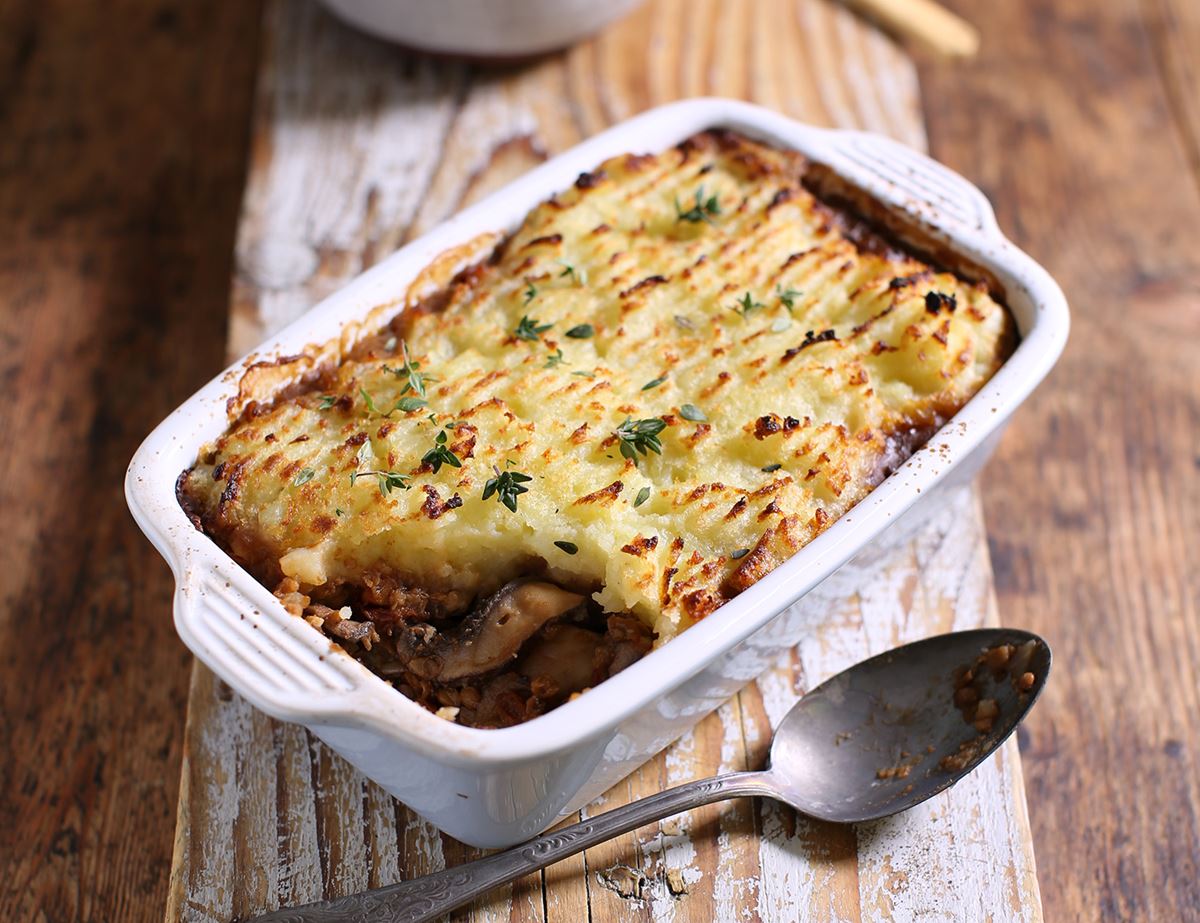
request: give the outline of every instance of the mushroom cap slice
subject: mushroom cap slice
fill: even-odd
[[[453,682],[495,671],[516,658],[525,642],[543,627],[584,603],[585,597],[545,581],[527,580],[508,583],[451,631],[439,632],[426,625],[418,626],[397,636],[397,653],[409,670],[426,679],[441,683]]]

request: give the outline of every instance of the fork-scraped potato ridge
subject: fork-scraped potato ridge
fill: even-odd
[[[768,573],[850,509],[938,423],[964,404],[998,368],[1013,346],[1012,318],[985,289],[879,243],[855,244],[854,224],[801,186],[804,159],[728,133],[706,133],[660,155],[616,157],[531,213],[491,260],[459,276],[438,309],[417,310],[394,324],[427,380],[427,407],[387,415],[407,382],[395,338],[331,369],[315,387],[234,426],[181,481],[181,492],[204,528],[266,582],[291,575],[316,599],[377,572],[429,593],[430,607],[453,611],[521,574],[543,573],[565,586],[586,589],[609,611],[633,611],[656,630],[662,643]],[[614,433],[624,420],[665,420],[659,453],[625,459]],[[482,493],[498,470],[530,475],[515,512]],[[462,463],[433,472],[422,460],[447,426],[447,446]],[[356,470],[409,475],[408,488],[382,493],[377,474],[351,479]],[[523,317],[541,330],[532,341],[514,335]],[[595,330],[590,339],[565,335],[585,323]]]

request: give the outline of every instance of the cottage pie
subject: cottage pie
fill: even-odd
[[[520,227],[434,292],[411,296],[371,333],[321,352],[289,387],[235,408],[235,421],[179,479],[179,496],[194,522],[303,618],[412,698],[449,719],[486,728],[526,721],[602,680],[694,624],[774,569],[858,502],[982,386],[1014,349],[1013,319],[987,284],[923,258],[853,208],[811,189],[815,168],[801,157],[726,131],[702,133],[663,154],[617,156],[531,212]]]

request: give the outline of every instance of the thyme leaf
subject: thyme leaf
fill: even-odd
[[[555,261],[564,267],[563,271],[559,273],[559,277],[570,277],[575,284],[580,285],[587,285],[586,272],[565,261],[560,259]]]
[[[590,324],[581,324],[568,329],[565,333],[566,337],[577,339],[588,339],[593,337],[595,332],[594,327]]]
[[[369,413],[385,416],[391,415],[381,413],[375,404],[373,399],[370,394],[366,391],[365,387],[360,387],[360,393],[365,403]]]
[[[685,419],[692,422],[702,422],[707,421],[707,417],[703,411],[694,404],[687,403],[680,406],[680,415]]]

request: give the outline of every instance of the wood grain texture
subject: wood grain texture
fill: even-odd
[[[811,122],[873,128],[922,145],[913,65],[895,46],[836,6],[761,0],[748,18],[728,4],[712,4],[700,22],[689,4],[656,2],[589,44],[524,67],[489,72],[415,59],[341,28],[310,2],[271,5],[254,128],[253,163],[240,230],[230,352],[237,355],[400,244],[555,152],[621,118],[683,94],[717,93],[758,99]],[[955,918],[1041,919],[1016,747],[1012,744],[968,782],[900,819],[853,829],[812,823],[779,806],[741,802],[714,806],[634,831],[478,902],[461,920],[739,920],[910,919],[935,906]],[[228,920],[281,903],[307,901],[437,870],[478,855],[412,815],[303,732],[270,723],[198,666],[191,694],[175,868],[167,920]],[[973,492],[961,489],[915,537],[857,563],[805,603],[812,635],[771,673],[584,810],[589,816],[695,777],[762,764],[772,729],[803,690],[867,655],[916,637],[996,621],[981,517]],[[807,81],[817,92],[795,93]]]
[[[249,105],[257,58],[258,10],[251,4],[196,5],[170,0],[117,0],[102,4],[40,0],[0,3],[0,441],[0,518],[5,530],[0,555],[0,921],[119,921],[160,919],[167,886],[190,658],[167,619],[174,581],[129,517],[120,489],[127,461],[150,428],[212,374],[223,356],[230,250],[243,181]],[[222,81],[209,80],[213,62],[221,62]]]
[[[1173,0],[1065,0],[993,4],[957,3],[987,35],[979,62],[951,70],[931,64],[921,71],[934,154],[978,179],[997,206],[1000,222],[1061,281],[1074,310],[1071,340],[1054,374],[1019,414],[983,486],[1000,605],[1006,621],[1043,633],[1063,666],[1021,735],[1048,919],[1200,920],[1200,552],[1200,177],[1195,173],[1197,5]]]
[[[1169,111],[1169,118],[1178,132],[1193,176],[1200,182],[1200,6],[1187,0],[1149,0],[1142,7],[1152,59],[1159,69],[1164,99]]]

